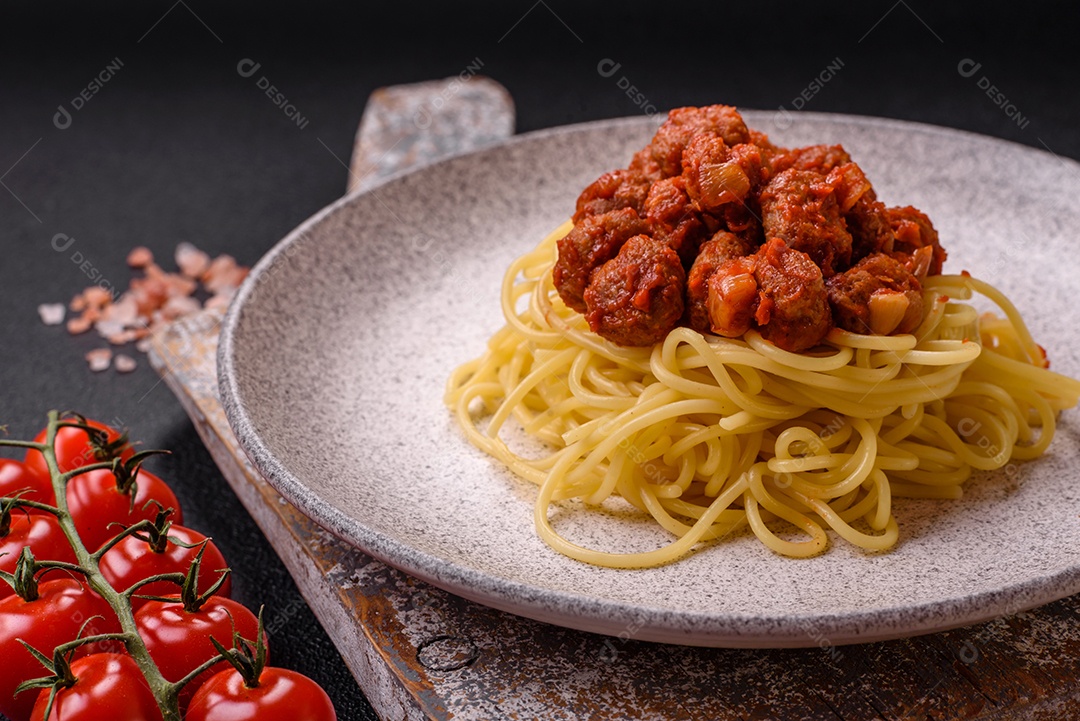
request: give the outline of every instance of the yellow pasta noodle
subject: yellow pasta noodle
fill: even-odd
[[[558,240],[572,227],[568,222],[509,267],[501,289],[506,325],[490,339],[486,353],[454,370],[445,397],[469,440],[519,476],[540,486],[534,514],[538,533],[555,550],[582,561],[609,567],[640,568],[672,562],[700,542],[721,539],[746,526],[771,550],[790,557],[809,557],[827,549],[830,529],[844,541],[875,552],[895,545],[900,531],[891,509],[894,496],[957,499],[973,470],[991,470],[1041,455],[1053,438],[1057,413],[1078,403],[1080,382],[1050,371],[1015,307],[994,287],[968,276],[931,276],[924,283],[926,314],[919,328],[911,335],[871,336],[834,329],[820,347],[801,354],[780,350],[752,330],[739,340],[705,335],[681,326],[653,347],[617,347],[591,332],[582,315],[566,308],[553,288],[551,274]],[[670,544],[648,552],[616,553],[582,548],[559,535],[548,518],[551,504],[573,498],[595,506],[619,495],[676,537]],[[544,451],[531,455],[514,451],[502,436],[515,423],[544,444]],[[980,316],[966,301],[978,293],[998,305],[1005,317]]]

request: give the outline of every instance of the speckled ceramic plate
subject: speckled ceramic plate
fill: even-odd
[[[836,538],[829,553],[806,561],[777,557],[748,535],[705,547],[677,564],[630,572],[592,567],[555,554],[535,534],[531,517],[535,488],[511,476],[466,442],[440,400],[451,368],[482,351],[488,335],[501,326],[497,289],[505,266],[569,216],[579,190],[603,171],[621,165],[650,138],[654,122],[641,118],[568,127],[522,136],[498,147],[404,174],[370,192],[338,201],[296,229],[259,262],[230,311],[220,345],[220,387],[231,424],[256,466],[288,500],[337,535],[387,563],[461,596],[517,614],[589,631],[670,643],[744,647],[789,647],[869,641],[929,632],[1006,615],[1080,591],[1080,411],[1067,412],[1048,455],[1035,462],[970,480],[964,500],[953,502],[897,501],[895,511],[902,535],[894,551],[879,555],[862,553]],[[842,142],[862,165],[887,204],[916,204],[932,217],[951,256],[946,270],[968,270],[996,283],[1019,304],[1059,371],[1080,376],[1080,334],[1073,305],[1080,283],[1075,248],[1080,219],[1080,166],[1048,153],[981,136],[910,123],[845,116],[747,113],[747,120],[785,145]],[[565,515],[559,528],[614,549],[643,549],[667,540],[632,517]]]

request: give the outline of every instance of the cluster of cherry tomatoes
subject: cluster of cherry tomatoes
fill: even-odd
[[[259,618],[231,598],[226,561],[213,542],[199,532],[182,526],[182,510],[172,490],[157,475],[120,463],[117,472],[106,467],[72,476],[66,486],[67,512],[88,552],[99,552],[98,569],[117,592],[139,586],[129,597],[135,628],[164,680],[178,682],[219,654],[215,641],[225,650],[238,640],[249,639],[264,662],[266,638]],[[78,646],[69,655],[62,684],[15,694],[16,687],[49,671],[26,645],[52,660],[54,649],[81,636],[122,633],[119,611],[89,587],[79,573],[61,567],[43,569],[33,577],[31,599],[18,595],[13,584],[0,581],[0,711],[12,721],[44,721],[48,706],[48,719],[133,721],[162,718],[162,711],[140,667],[117,638]],[[257,663],[244,674],[224,660],[203,671],[180,690],[180,710],[187,721],[238,721],[242,719],[336,719],[331,701],[315,682],[296,672]],[[77,565],[77,556],[54,513],[9,502],[0,521],[0,570],[12,575],[27,547],[37,561],[56,561]],[[61,474],[100,461],[104,451],[127,462],[135,453],[122,434],[102,423],[86,420],[86,424],[101,431],[94,438],[81,427],[60,427],[53,446]],[[54,486],[43,453],[31,448],[23,461],[0,458],[0,497],[55,506]],[[147,578],[165,575],[188,578],[182,596],[176,579],[138,585]],[[120,530],[142,521],[147,531],[116,539]],[[45,443],[45,429],[34,440]]]

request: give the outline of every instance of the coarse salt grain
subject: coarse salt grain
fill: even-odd
[[[112,304],[106,307],[102,313],[102,320],[111,321],[121,324],[125,326],[133,324],[138,320],[138,306],[135,297],[129,293],[125,293],[118,302]]]
[[[197,299],[190,296],[174,296],[169,298],[161,310],[164,318],[168,320],[177,319],[198,311],[201,307]]]
[[[107,290],[100,286],[92,286],[84,289],[83,296],[89,306],[102,307],[112,302],[112,294]]]
[[[133,268],[142,268],[152,263],[154,259],[151,251],[147,248],[143,246],[137,246],[130,251],[127,258],[127,264]]]
[[[107,348],[102,348],[89,351],[85,356],[85,359],[88,363],[90,370],[94,372],[102,372],[108,368],[112,360],[112,351]]]
[[[38,306],[39,315],[43,323],[49,326],[58,325],[64,322],[66,310],[63,304],[55,303],[50,304],[42,304]]]
[[[203,307],[206,309],[213,309],[226,310],[230,304],[234,293],[222,293],[213,296],[207,299]]]
[[[80,316],[67,320],[66,328],[69,334],[75,335],[83,333],[89,330],[92,326],[92,322],[86,316]]]
[[[123,323],[112,320],[102,319],[95,322],[95,328],[100,335],[104,338],[109,338],[121,334],[125,329]]]
[[[211,259],[207,254],[188,242],[182,242],[176,247],[175,256],[175,261],[182,274],[193,279],[199,278],[204,274],[211,264]]]
[[[113,362],[114,367],[118,373],[129,373],[135,370],[137,366],[137,363],[135,359],[125,354],[117,354]]]

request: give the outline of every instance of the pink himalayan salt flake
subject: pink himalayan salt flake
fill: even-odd
[[[173,297],[180,296],[187,296],[193,294],[197,288],[197,281],[179,274],[167,274],[163,279],[166,295]]]
[[[112,345],[124,345],[135,340],[137,337],[136,331],[132,329],[126,329],[106,337],[106,338]]]
[[[203,285],[210,293],[217,294],[224,290],[237,288],[244,279],[248,273],[248,269],[238,265],[233,257],[224,254],[214,259],[207,271],[202,277]]]
[[[139,314],[138,307],[135,297],[130,293],[124,293],[118,301],[106,307],[102,313],[102,321],[112,321],[126,326],[131,325],[137,322]]]
[[[66,309],[62,303],[54,303],[50,304],[43,304],[39,305],[37,310],[42,321],[45,325],[50,326],[59,325],[63,323],[66,315]]]
[[[173,320],[190,314],[196,312],[200,309],[200,303],[195,298],[188,296],[172,296],[161,309],[162,317],[167,320]]]
[[[110,292],[104,288],[99,286],[91,286],[84,290],[83,295],[88,305],[94,307],[102,307],[112,302],[112,296]]]
[[[134,278],[130,284],[130,291],[134,298],[140,314],[145,316],[162,305],[167,297],[167,287],[165,282],[161,277],[147,278]]]
[[[175,262],[183,275],[193,279],[200,278],[208,269],[211,263],[209,255],[197,248],[189,242],[183,242],[177,245],[175,253]]]
[[[151,251],[147,248],[143,246],[137,246],[130,251],[127,257],[127,264],[133,268],[143,268],[152,263],[154,259]]]
[[[236,292],[227,292],[215,295],[207,299],[203,307],[206,309],[218,309],[223,311],[228,308],[235,293]]]
[[[108,368],[112,360],[112,351],[107,348],[102,348],[89,351],[85,356],[87,362],[91,371],[96,372],[102,372]]]
[[[102,319],[95,322],[95,328],[99,334],[104,338],[117,335],[124,331],[124,324],[117,321]]]
[[[66,327],[69,334],[76,335],[86,332],[92,327],[92,322],[85,316],[81,316],[72,318],[67,321]]]
[[[136,360],[130,356],[125,354],[117,354],[113,362],[114,367],[118,373],[129,373],[135,370],[137,366]]]

